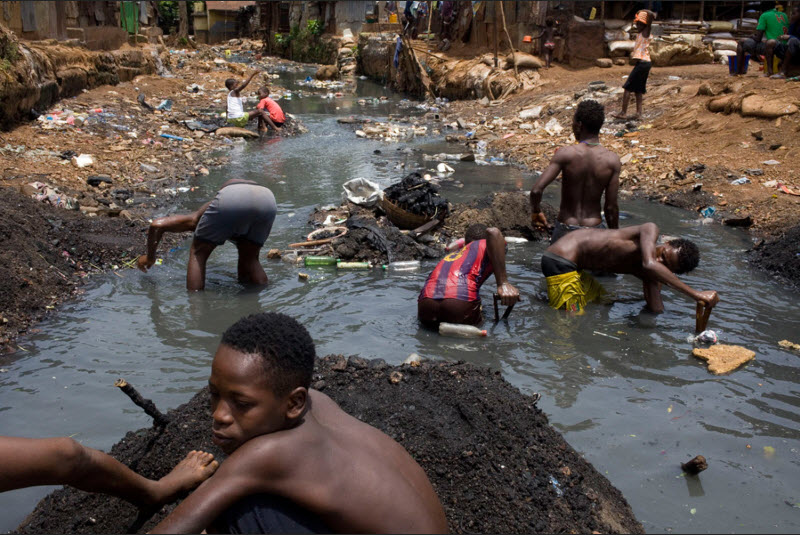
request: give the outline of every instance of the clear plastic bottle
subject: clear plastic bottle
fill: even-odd
[[[337,264],[337,260],[335,257],[327,256],[306,256],[304,259],[304,264],[306,267],[315,266],[333,266]]]
[[[440,335],[462,337],[468,338],[475,337],[483,337],[487,336],[487,331],[483,330],[471,325],[455,324],[443,322],[439,324],[439,331]]]
[[[409,261],[390,262],[392,263],[382,265],[383,270],[400,271],[408,271],[415,270],[420,268],[420,260],[413,260]]]

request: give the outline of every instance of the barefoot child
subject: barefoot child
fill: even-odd
[[[284,125],[286,118],[281,108],[273,99],[269,98],[270,91],[266,85],[259,88],[259,102],[257,106],[258,109],[267,112],[266,124],[276,131]],[[259,118],[259,131],[267,131],[267,126],[261,124],[262,120],[263,119]]]
[[[183,493],[190,491],[213,474],[218,465],[211,454],[200,451],[192,451],[166,476],[157,481],[144,478],[107,454],[84,446],[69,438],[55,438],[35,439],[11,437],[0,437],[0,492],[32,486],[47,485],[68,485],[84,491],[109,494],[126,500],[140,507],[160,506],[173,501]]]
[[[383,533],[443,533],[448,527],[442,506],[426,474],[402,446],[383,433],[346,413],[324,393],[310,389],[315,357],[314,343],[305,328],[292,318],[282,314],[269,312],[243,317],[224,333],[213,360],[209,385],[211,404],[213,440],[228,456],[214,476],[183,501],[166,519],[153,529],[153,533],[198,533],[207,528],[233,533],[306,532]]]
[[[266,112],[262,110],[255,110],[248,112],[244,112],[244,107],[243,100],[240,93],[252,80],[259,71],[255,71],[245,80],[239,80],[232,78],[226,80],[225,85],[229,92],[227,98],[227,121],[228,125],[245,128],[250,119],[257,117],[261,120],[266,121]]]
[[[639,119],[642,115],[642,99],[646,91],[646,83],[652,65],[649,50],[652,22],[656,16],[654,12],[647,10],[640,10],[635,16],[634,21],[638,32],[631,57],[636,63],[623,87],[624,91],[621,112],[614,117],[626,120],[631,93],[635,94],[636,104],[636,115],[631,119]]]
[[[553,17],[547,17],[545,20],[545,27],[542,31],[536,38],[537,39],[544,38],[543,49],[546,62],[546,68],[551,68],[552,55],[555,48],[555,37],[557,30]]]

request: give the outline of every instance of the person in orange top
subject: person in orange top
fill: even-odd
[[[283,126],[286,120],[285,114],[277,103],[269,97],[270,92],[268,86],[263,86],[259,88],[259,98],[260,100],[256,109],[268,111],[268,115],[265,119],[266,123],[276,131]],[[267,131],[267,125],[259,124],[259,131]]]
[[[643,96],[646,92],[646,83],[652,65],[649,50],[652,22],[656,16],[654,12],[647,10],[640,10],[636,15],[634,20],[638,33],[631,56],[636,63],[623,87],[624,91],[621,112],[614,117],[621,119],[627,119],[627,111],[631,93],[635,94],[636,104],[636,114],[630,119],[639,119],[642,114],[642,102]]]

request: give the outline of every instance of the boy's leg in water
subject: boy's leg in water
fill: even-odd
[[[265,285],[268,283],[268,278],[259,261],[259,254],[262,246],[246,239],[241,239],[236,242],[238,253],[238,278],[240,282],[244,284]]]
[[[187,268],[187,290],[192,291],[204,290],[207,259],[216,247],[216,245],[210,242],[204,240],[194,239],[191,245],[189,262]]]
[[[204,452],[192,451],[166,476],[158,481],[144,478],[107,454],[84,446],[69,438],[34,439],[11,437],[0,437],[0,492],[31,486],[46,485],[67,485],[89,492],[99,492],[119,497],[140,506],[160,505],[171,501],[179,494],[190,490],[212,475],[218,465],[212,455]]]

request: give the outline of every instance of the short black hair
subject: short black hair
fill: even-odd
[[[316,355],[314,343],[305,327],[288,315],[271,312],[264,312],[247,316],[232,325],[223,333],[221,343],[231,348],[247,354],[256,354],[261,357],[267,381],[277,397],[285,396],[297,387],[309,388],[313,372]]]
[[[225,80],[225,86],[230,90],[232,90],[235,85],[237,80],[234,78],[230,78]]]
[[[487,230],[487,226],[483,224],[477,223],[467,228],[465,235],[465,243],[469,243],[475,241],[483,239],[487,239],[488,235]]]
[[[554,25],[555,21],[554,21],[553,17],[547,17],[545,20],[545,22],[546,26],[550,27]]]
[[[687,273],[696,268],[699,263],[699,249],[692,241],[685,239],[675,239],[666,243],[678,250],[678,265],[675,271],[676,274],[682,274]]]
[[[574,118],[578,122],[591,134],[599,134],[605,119],[604,110],[603,105],[594,100],[587,99],[580,102],[576,110]]]

